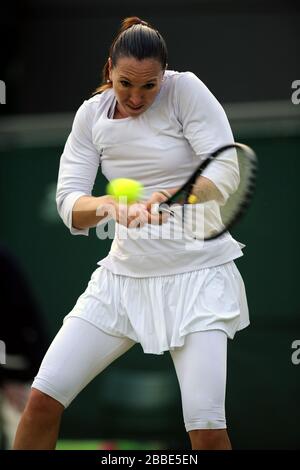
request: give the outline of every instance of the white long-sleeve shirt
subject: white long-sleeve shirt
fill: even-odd
[[[100,165],[103,173],[108,180],[121,177],[136,179],[144,185],[144,201],[156,190],[178,187],[182,185],[200,163],[206,154],[223,145],[233,143],[233,137],[226,115],[221,105],[203,83],[193,74],[189,72],[181,73],[167,70],[160,90],[153,103],[146,111],[137,117],[129,117],[122,119],[111,119],[116,101],[112,88],[84,102],[76,114],[71,133],[67,141],[61,158],[57,190],[57,204],[59,213],[72,234],[88,235],[88,229],[79,230],[72,227],[72,210],[75,202],[81,195],[91,195],[95,179]],[[128,229],[116,223],[116,232],[109,255],[98,263],[117,274],[139,277],[158,276],[186,272],[223,264],[243,255],[240,246],[228,233],[217,239],[203,243],[183,234],[177,223],[173,218],[161,226],[147,224],[141,229]],[[215,164],[208,167],[204,175],[214,182],[226,200],[229,194],[234,191],[238,182],[238,174],[230,161],[228,166]],[[212,207],[212,215],[216,208]],[[211,220],[217,220],[217,216]]]

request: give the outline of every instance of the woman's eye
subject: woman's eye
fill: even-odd
[[[145,87],[147,89],[151,89],[156,86],[154,85],[156,84],[151,83],[150,84],[146,84]]]
[[[123,87],[127,87],[131,84],[128,82],[123,80],[120,82]]]

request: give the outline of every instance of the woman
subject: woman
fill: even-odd
[[[116,235],[110,252],[93,274],[86,291],[81,295],[49,349],[33,384],[30,398],[16,434],[15,449],[54,449],[63,410],[90,381],[114,360],[139,341],[145,353],[159,354],[170,350],[180,385],[185,426],[193,449],[231,449],[231,444],[226,429],[225,411],[226,359],[227,338],[248,325],[248,311],[243,282],[233,260],[243,255],[240,246],[229,234],[200,245],[198,241],[178,234],[179,228],[173,220],[162,220],[152,212],[152,204],[162,202],[184,182],[206,153],[224,144],[233,142],[231,130],[222,107],[201,81],[193,74],[167,71],[167,48],[159,32],[137,17],[124,19],[120,32],[111,45],[109,58],[104,68],[104,83],[92,98],[84,102],[78,111],[61,159],[57,193],[58,211],[72,234],[88,234],[89,229],[109,215],[116,220]],[[92,197],[91,193],[99,165],[107,179],[126,177],[138,180],[145,186],[144,198],[139,204],[130,206],[128,212],[110,196]],[[209,190],[226,197],[236,183],[213,169],[203,177]]]

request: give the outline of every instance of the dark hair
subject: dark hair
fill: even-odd
[[[120,57],[132,57],[138,60],[152,58],[159,61],[163,69],[165,69],[167,65],[167,58],[168,54],[166,44],[163,38],[157,30],[153,28],[150,24],[137,17],[128,17],[123,20],[121,27],[117,35],[111,45],[109,53],[113,66],[115,66]],[[109,78],[109,62],[108,59],[103,69],[103,79],[102,83],[95,91],[95,93],[103,91],[112,87],[111,82],[108,82]]]

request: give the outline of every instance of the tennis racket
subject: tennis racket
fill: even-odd
[[[211,240],[220,236],[235,225],[245,213],[250,204],[254,193],[257,171],[257,158],[255,153],[249,146],[239,143],[235,143],[223,146],[210,154],[206,155],[201,163],[182,187],[171,197],[157,207],[159,213],[166,212],[181,221],[184,232],[196,239],[203,240]]]

